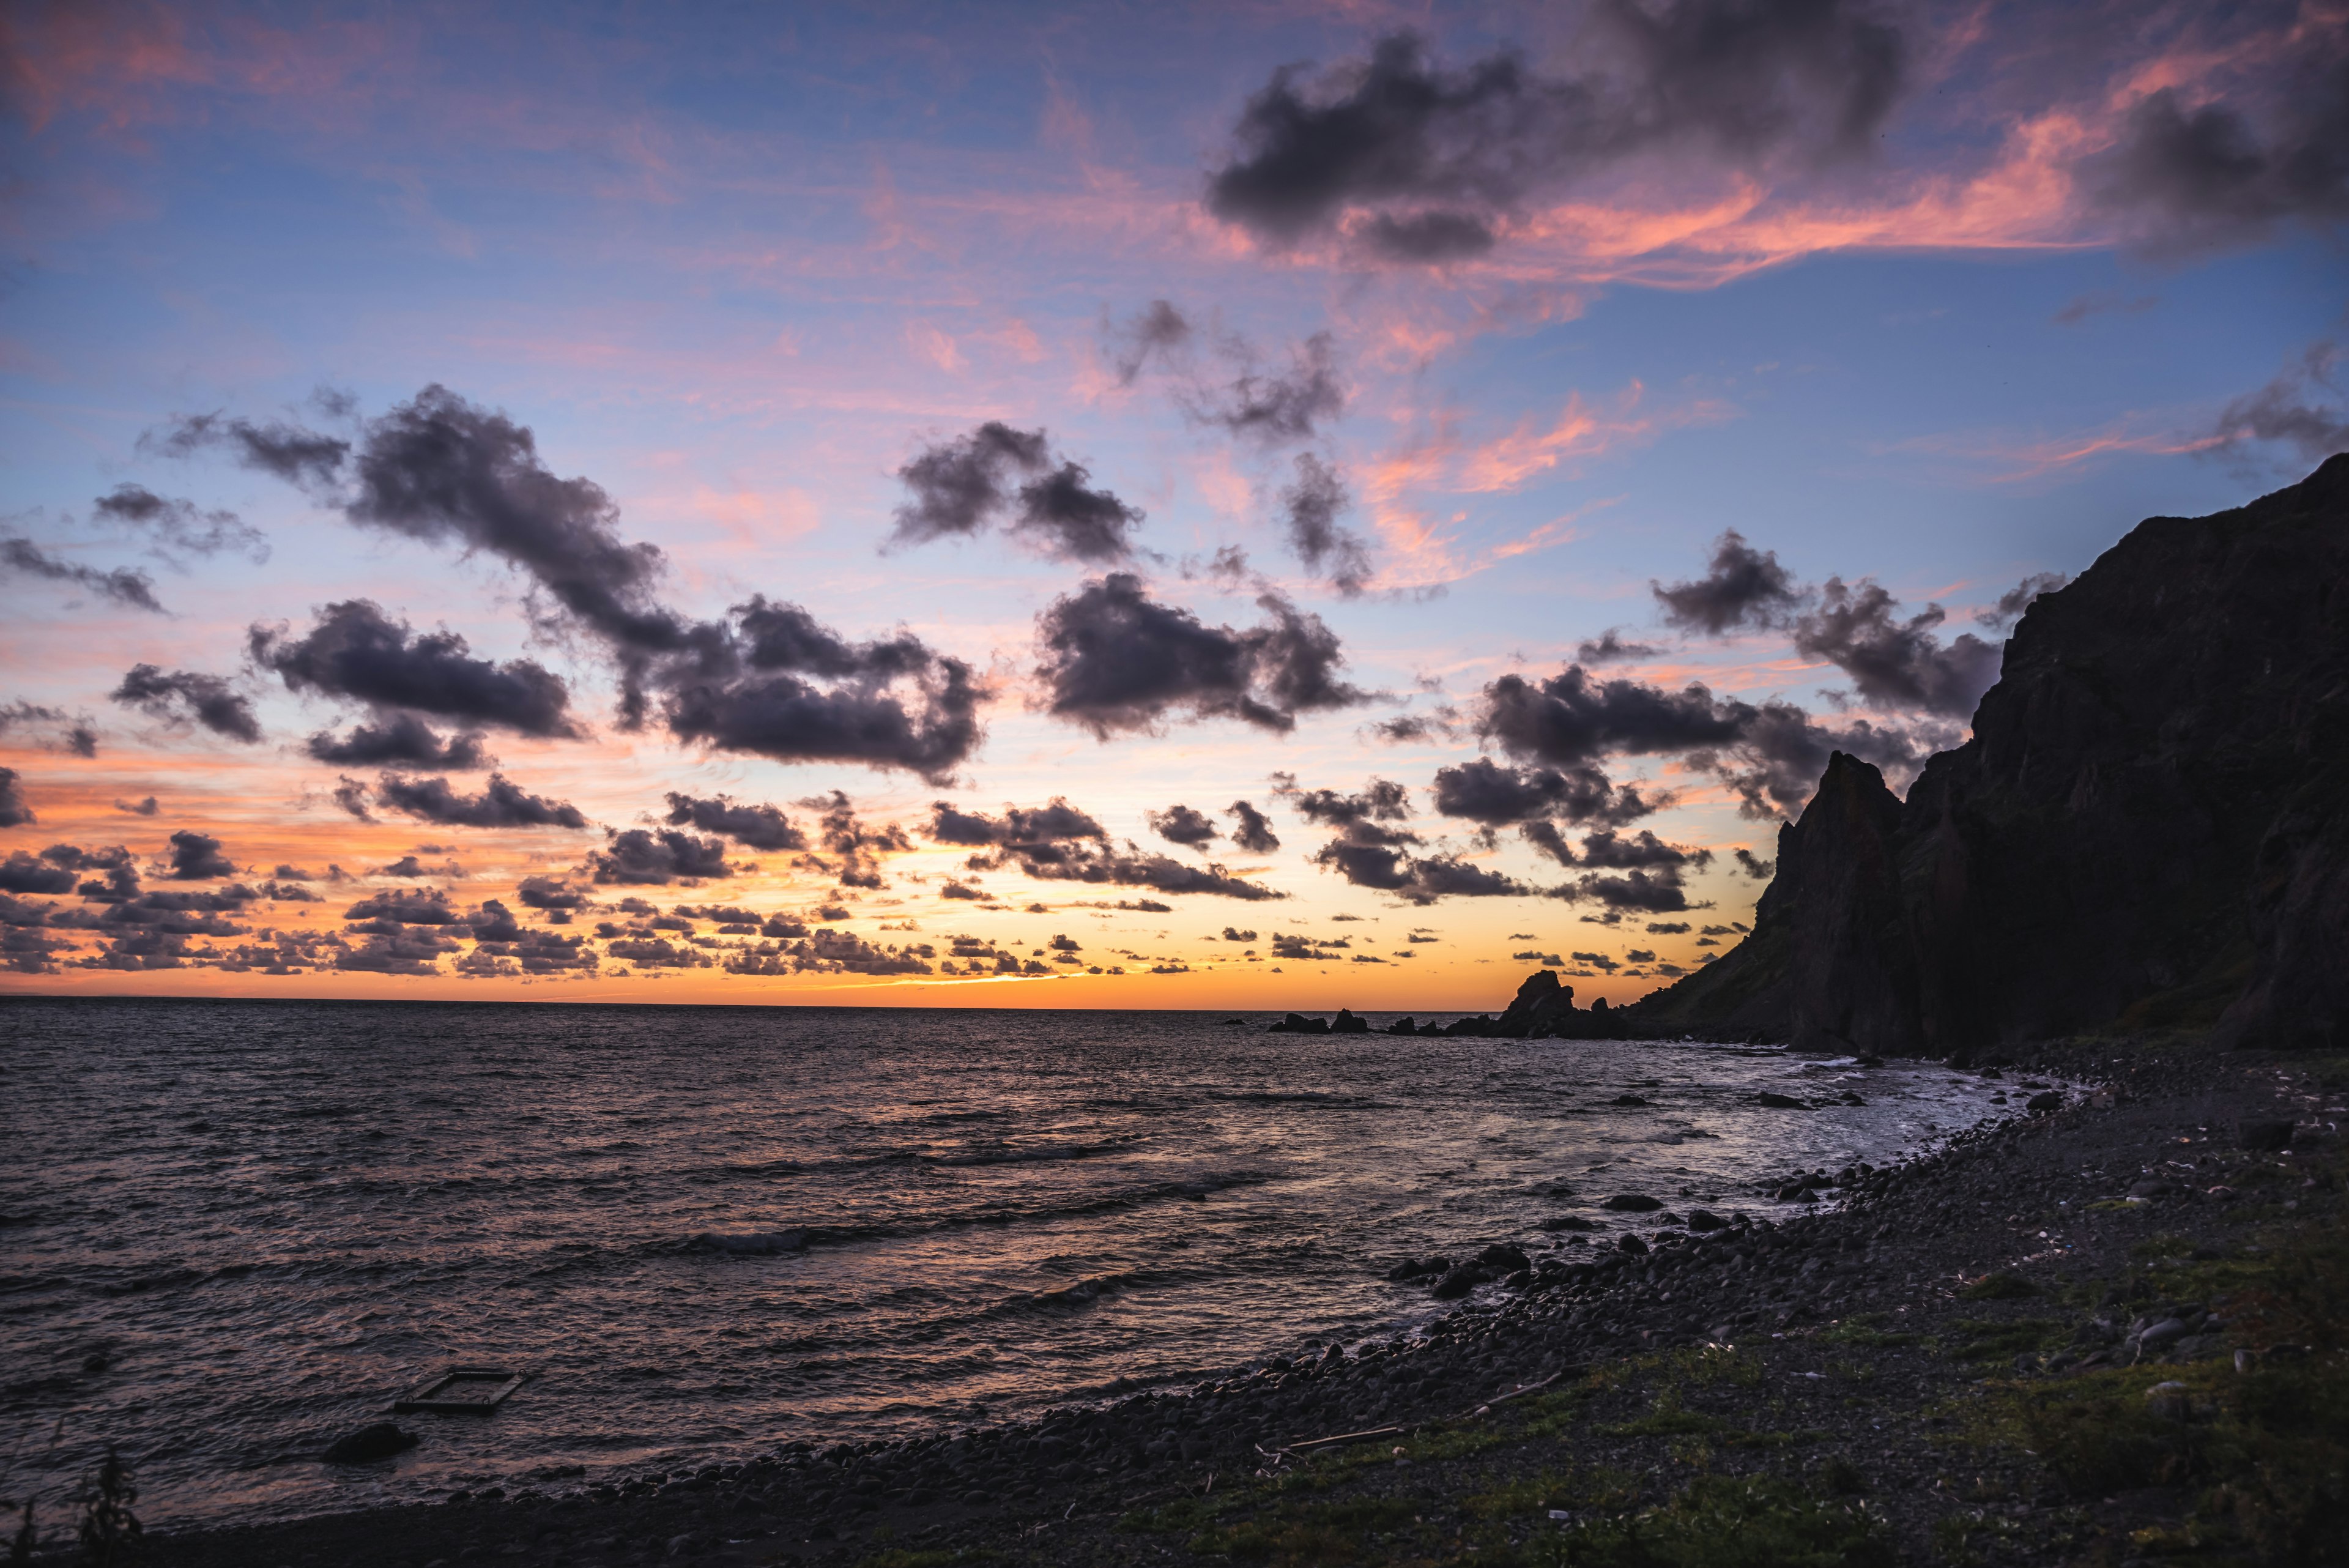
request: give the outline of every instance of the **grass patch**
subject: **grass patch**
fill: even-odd
[[[1278,1568],[1293,1565],[1349,1563],[1360,1561],[1372,1533],[1413,1526],[1423,1504],[1398,1498],[1372,1498],[1282,1507],[1270,1517],[1242,1521],[1199,1534],[1189,1542],[1192,1552],[1227,1557],[1237,1563],[1274,1564]]]
[[[1575,1476],[1552,1471],[1517,1480],[1464,1500],[1469,1511],[1486,1518],[1503,1518],[1529,1514],[1542,1515],[1551,1509],[1596,1510],[1609,1514],[1620,1514],[1635,1509],[1640,1495],[1637,1479],[1627,1472],[1601,1468]]]
[[[1899,1561],[1883,1519],[1863,1501],[1817,1499],[1782,1479],[1700,1478],[1666,1503],[1633,1513],[1570,1524],[1556,1541],[1518,1554],[1518,1562],[1571,1564],[1573,1568],[1890,1568]]]
[[[1825,1341],[1866,1348],[1904,1348],[1920,1345],[1924,1336],[1918,1333],[1883,1330],[1868,1324],[1846,1324],[1824,1331],[1816,1337]]]
[[[1728,1423],[1701,1412],[1686,1410],[1672,1405],[1662,1406],[1644,1416],[1627,1421],[1611,1425],[1605,1428],[1606,1435],[1616,1437],[1669,1437],[1719,1434],[1728,1430]]]
[[[1152,1509],[1133,1511],[1120,1517],[1113,1528],[1123,1533],[1189,1533],[1202,1529],[1232,1506],[1238,1493],[1206,1499],[1184,1497]]]
[[[1669,1386],[1698,1387],[1723,1386],[1755,1387],[1764,1382],[1764,1371],[1761,1358],[1755,1354],[1716,1345],[1709,1345],[1668,1352],[1657,1371]]]
[[[2030,1318],[2005,1322],[1969,1319],[1955,1320],[1950,1326],[1951,1335],[1943,1343],[1950,1354],[1960,1359],[1972,1361],[1996,1360],[2063,1344],[2068,1336],[2063,1324],[2052,1319]]]
[[[1978,1301],[2021,1300],[2040,1293],[2037,1286],[2013,1271],[1999,1271],[1988,1274],[1966,1286],[1957,1293],[1965,1299]]]
[[[2166,1562],[2291,1565],[2349,1564],[2349,1229],[2329,1204],[2322,1218],[2285,1217],[2260,1235],[2261,1247],[2190,1265],[2164,1279],[2164,1292],[2223,1286],[2229,1337],[2244,1346],[2289,1346],[2292,1354],[2265,1357],[2242,1375],[2226,1361],[2148,1365],[2047,1382],[2025,1381],[1999,1386],[1990,1395],[1981,1438],[2031,1451],[2076,1496],[2092,1499],[2151,1487],[2169,1488],[2188,1500],[2183,1518],[2146,1525],[2103,1547],[2110,1560],[2158,1557]],[[2349,1159],[2331,1150],[2293,1172],[2334,1189]],[[2140,1255],[2179,1258],[2192,1251],[2170,1237],[2140,1244]],[[2184,1386],[2152,1400],[2147,1391],[2165,1381]]]

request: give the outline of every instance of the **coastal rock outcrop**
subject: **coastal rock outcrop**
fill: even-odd
[[[2349,1045],[2349,453],[2291,488],[2213,517],[2147,519],[2067,587],[2039,597],[2016,628],[1966,744],[1931,758],[1902,802],[1868,763],[1837,753],[1800,819],[1781,830],[1775,876],[1757,907],[1752,936],[1714,963],[1629,1009],[1630,1033],[1754,1033],[1806,1047],[1964,1057],[2091,1029],[2216,1025],[2220,1037],[2242,1045]]]

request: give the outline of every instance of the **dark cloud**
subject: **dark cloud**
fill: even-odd
[[[518,931],[513,937],[481,940],[481,928],[476,927],[476,946],[450,965],[458,975],[468,978],[497,978],[595,971],[601,960],[595,949],[584,938],[543,930]]]
[[[190,720],[212,732],[244,743],[258,743],[264,736],[249,700],[233,690],[222,677],[184,670],[166,671],[144,662],[134,665],[109,696],[113,701],[138,708],[157,720],[175,723]]]
[[[221,852],[222,845],[219,839],[191,830],[175,831],[170,837],[171,878],[181,880],[212,879],[236,876],[238,867]]]
[[[616,531],[619,508],[601,488],[585,478],[559,479],[540,460],[532,431],[435,384],[369,424],[355,463],[357,489],[346,510],[352,521],[426,542],[488,552],[523,570],[572,617],[620,648],[646,655],[684,651],[693,630],[657,602],[652,592],[665,564],[657,545],[622,541]]]
[[[1195,337],[1195,328],[1185,316],[1169,301],[1158,298],[1125,322],[1105,325],[1103,334],[1122,386],[1132,386],[1153,358],[1162,359],[1186,348]]]
[[[1365,590],[1372,573],[1367,545],[1361,536],[1340,526],[1337,521],[1349,505],[1348,493],[1337,472],[1310,453],[1300,453],[1295,461],[1297,482],[1282,493],[1285,529],[1291,547],[1306,568],[1328,578],[1342,597],[1355,597]]]
[[[1236,847],[1251,854],[1268,854],[1279,848],[1280,841],[1272,830],[1268,817],[1246,799],[1234,801],[1226,812],[1237,821],[1230,836]]]
[[[947,535],[972,535],[991,525],[1001,524],[1057,559],[1096,564],[1123,560],[1133,553],[1128,533],[1143,520],[1143,514],[1105,490],[1093,489],[1086,467],[1068,459],[1055,464],[1045,431],[1021,431],[998,421],[988,421],[967,436],[927,447],[897,471],[910,499],[897,509],[891,543],[913,545]]]
[[[336,967],[342,971],[409,976],[439,975],[439,958],[461,951],[461,943],[438,931],[403,927],[388,931],[368,932],[361,945],[346,950],[336,957]]]
[[[1396,894],[1422,906],[1446,896],[1521,896],[1529,889],[1506,876],[1484,869],[1450,854],[1416,856],[1402,846],[1419,844],[1418,836],[1381,829],[1372,824],[1357,822],[1345,828],[1310,857],[1314,864],[1334,871],[1353,885]]]
[[[1661,649],[1652,645],[1625,642],[1619,639],[1618,629],[1610,628],[1598,639],[1582,641],[1578,647],[1576,661],[1588,667],[1612,662],[1630,662],[1654,657]]]
[[[1648,922],[1645,929],[1651,935],[1677,935],[1688,933],[1692,928],[1687,921],[1671,922]]]
[[[1623,836],[1612,829],[1600,829],[1586,835],[1579,855],[1579,864],[1593,867],[1622,869],[1708,864],[1712,857],[1711,851],[1670,845],[1659,840],[1651,830],[1642,830],[1635,836]]]
[[[1851,678],[1862,700],[1879,706],[1956,717],[1965,717],[1998,675],[2000,649],[1967,632],[1944,644],[1933,633],[1947,617],[1937,604],[1906,618],[1899,616],[1899,601],[1870,578],[1850,586],[1835,576],[1816,590],[1799,587],[1771,552],[1755,551],[1733,529],[1720,536],[1706,576],[1671,586],[1651,585],[1666,621],[1684,630],[1719,637],[1745,627],[1785,628],[1803,655],[1834,663]],[[1753,711],[1733,703],[1724,710]]]
[[[985,900],[992,897],[982,891],[950,878],[941,888],[938,895],[942,899],[957,900]]]
[[[463,918],[476,941],[492,942],[508,942],[521,940],[524,933],[510,909],[499,899],[487,899]]]
[[[1327,788],[1290,793],[1290,806],[1309,821],[1323,826],[1347,826],[1368,823],[1405,821],[1412,815],[1407,788],[1397,783],[1374,777],[1361,793],[1348,795]]]
[[[321,763],[345,767],[397,766],[468,771],[493,765],[494,760],[483,749],[481,733],[466,731],[445,738],[414,714],[400,712],[384,716],[378,722],[358,724],[343,736],[322,731],[310,736],[304,744],[309,755]]]
[[[1270,619],[1245,631],[1205,625],[1191,610],[1154,601],[1139,577],[1115,572],[1057,600],[1039,617],[1040,678],[1049,690],[1048,711],[1083,725],[1102,740],[1118,731],[1152,730],[1174,711],[1187,711],[1193,718],[1234,717],[1278,733],[1292,730],[1299,711],[1330,710],[1369,701],[1367,694],[1336,678],[1344,659],[1337,638],[1317,616],[1298,611],[1276,594],[1257,600]]]
[[[907,634],[861,644],[854,643],[823,625],[800,605],[771,602],[763,595],[753,595],[750,600],[732,607],[741,663],[754,672],[785,672],[830,680],[884,680],[921,673],[933,657],[920,641]]]
[[[935,802],[928,835],[935,842],[965,846],[991,846],[1006,849],[1024,857],[1048,857],[1056,847],[1074,840],[1106,840],[1106,831],[1094,817],[1070,805],[1063,797],[1054,797],[1046,806],[1032,808],[1008,806],[1000,818],[960,811],[945,802]]]
[[[284,421],[258,422],[217,412],[177,419],[162,433],[151,432],[140,437],[140,449],[183,458],[205,449],[226,449],[238,462],[310,490],[324,493],[340,479],[351,443]]]
[[[1456,739],[1460,719],[1457,709],[1445,703],[1423,714],[1405,714],[1376,722],[1370,728],[1379,740],[1388,744],[1422,743],[1439,740],[1448,742]]]
[[[1773,552],[1754,551],[1734,529],[1724,532],[1717,541],[1705,576],[1667,587],[1651,581],[1651,591],[1667,623],[1682,630],[1719,637],[1744,627],[1765,628],[1783,624],[1805,595]]]
[[[1145,814],[1145,818],[1152,829],[1168,841],[1194,849],[1200,849],[1219,836],[1212,817],[1186,805],[1177,804],[1162,812],[1153,811]]]
[[[1285,897],[1271,888],[1229,875],[1221,865],[1194,866],[1127,844],[1121,848],[1112,844],[1098,821],[1059,798],[1040,808],[1009,807],[1000,818],[958,811],[943,802],[935,804],[929,836],[937,842],[983,848],[968,862],[972,869],[993,869],[1014,864],[1027,876],[1038,879],[1142,887],[1170,894],[1202,894],[1256,900]]]
[[[87,758],[97,756],[98,733],[88,715],[74,715],[58,709],[21,700],[0,707],[0,736],[20,728],[47,731],[55,738],[42,743],[47,748]]]
[[[2049,572],[2029,575],[2014,587],[2002,593],[1992,608],[1976,613],[1974,619],[1988,629],[2002,631],[2020,618],[2038,597],[2062,588],[2069,582],[2068,576],[2063,573]]]
[[[1044,431],[1020,431],[999,421],[987,421],[966,437],[928,446],[896,472],[911,498],[897,509],[892,543],[917,545],[943,537],[974,535],[999,519],[1009,506],[1016,473],[1040,473],[1050,465],[1049,438]]]
[[[526,907],[545,910],[570,912],[592,907],[592,897],[585,889],[574,887],[565,880],[541,876],[532,876],[523,879],[519,886],[517,898]]]
[[[114,809],[124,814],[146,817],[155,816],[160,811],[157,796],[150,794],[135,803],[127,803],[118,798],[113,803]]]
[[[117,603],[157,613],[165,613],[153,593],[153,580],[145,573],[127,566],[103,570],[49,556],[27,537],[15,537],[0,541],[0,568],[54,581],[70,582]]]
[[[1847,586],[1838,577],[1830,577],[1821,590],[1821,604],[1797,618],[1792,632],[1795,648],[1806,656],[1832,662],[1851,678],[1860,697],[1874,705],[1958,718],[1970,716],[1982,695],[1998,679],[2002,649],[1965,632],[1943,646],[1932,633],[1947,617],[1937,604],[1904,619],[1898,617],[1899,602],[1872,579]]]
[[[179,554],[207,557],[229,550],[244,556],[255,565],[266,563],[271,552],[266,537],[229,510],[200,511],[191,501],[160,496],[139,484],[124,483],[93,503],[93,514],[98,518],[142,529],[154,537],[153,552],[171,561]]]
[[[2132,224],[2149,249],[2173,254],[2239,246],[2259,241],[2280,223],[2298,219],[2323,229],[2349,219],[2349,48],[2322,28],[2296,55],[2261,73],[2274,105],[2262,127],[2240,106],[2219,100],[2195,104],[2177,88],[2163,88],[2142,98],[2129,109],[2116,144],[2085,161],[2077,172],[2095,199]]]
[[[1447,896],[1519,896],[1529,890],[1508,877],[1486,870],[1449,853],[1423,856],[1412,852],[1425,841],[1409,828],[1389,826],[1409,819],[1408,792],[1399,783],[1373,778],[1361,793],[1348,795],[1326,789],[1294,793],[1289,796],[1291,807],[1309,821],[1340,831],[1310,857],[1314,863],[1337,873],[1354,885],[1394,893],[1423,905]]]
[[[664,885],[679,880],[724,877],[733,874],[724,857],[724,843],[717,837],[705,837],[672,829],[610,831],[607,849],[591,852],[585,866],[598,884]]]
[[[1486,686],[1477,731],[1512,754],[1568,769],[1578,768],[1609,753],[1663,753],[1725,744],[1740,738],[1755,711],[1744,702],[1716,700],[1703,685],[1692,683],[1677,693],[1624,678],[1597,682],[1580,666],[1569,666],[1557,676],[1533,683],[1516,674],[1502,676]]]
[[[723,622],[692,621],[663,604],[656,592],[667,565],[657,546],[620,537],[618,506],[590,479],[557,477],[541,460],[531,430],[435,384],[366,426],[343,510],[350,522],[425,542],[494,556],[530,578],[533,615],[543,623],[583,628],[604,644],[621,671],[620,723],[632,730],[645,722],[658,694],[662,719],[678,738],[789,762],[854,762],[945,779],[981,736],[975,712],[984,696],[965,663],[936,655],[909,635],[856,646],[811,621],[803,611],[755,597]]]
[[[0,862],[0,891],[19,895],[55,895],[71,892],[77,881],[74,869],[21,849],[11,852],[5,862]]]
[[[465,917],[451,904],[446,891],[437,888],[395,888],[363,898],[345,910],[345,920],[356,923],[377,921],[389,924],[450,927],[465,923]]]
[[[1733,852],[1734,857],[1742,869],[1754,880],[1767,881],[1775,870],[1775,862],[1760,859],[1746,848],[1741,847]],[[1707,927],[1707,934],[1726,934]]]
[[[1253,929],[1241,929],[1234,927],[1226,926],[1221,932],[1222,940],[1237,943],[1255,943],[1258,939],[1257,932]]]
[[[1060,466],[1020,488],[1017,511],[1010,524],[1014,532],[1040,542],[1047,554],[1062,560],[1096,565],[1126,559],[1133,553],[1127,532],[1144,521],[1144,514],[1108,491],[1092,488],[1089,470],[1074,462],[1063,462]]]
[[[839,879],[841,886],[876,888],[887,885],[878,871],[876,856],[883,853],[904,853],[915,847],[903,828],[895,823],[877,827],[868,826],[857,817],[854,805],[844,792],[833,791],[829,795],[813,797],[800,804],[823,812],[818,826],[820,840],[824,848],[840,857]],[[833,870],[814,857],[805,857],[803,862]]]
[[[1552,818],[1570,824],[1619,826],[1647,815],[1669,803],[1670,797],[1645,798],[1636,785],[1617,786],[1598,768],[1586,765],[1565,769],[1505,766],[1481,757],[1471,762],[1440,768],[1433,777],[1433,804],[1438,814],[1474,821],[1488,828]]]
[[[1216,426],[1239,437],[1272,443],[1312,439],[1319,423],[1342,414],[1347,398],[1336,372],[1334,341],[1328,332],[1318,332],[1290,348],[1288,367],[1283,371],[1268,374],[1247,363],[1226,387],[1186,396],[1183,400],[1185,413],[1195,422]],[[1254,358],[1243,345],[1238,351],[1245,359]]]
[[[1666,867],[1655,869],[1633,869],[1617,877],[1595,872],[1551,889],[1552,896],[1570,901],[1599,902],[1610,912],[1671,913],[1690,909],[1676,867]]]
[[[264,930],[255,940],[220,952],[216,966],[228,972],[254,972],[274,976],[287,976],[336,968],[348,945],[338,933],[306,930]]]
[[[544,827],[584,829],[589,826],[584,815],[572,805],[531,794],[499,774],[492,773],[481,794],[469,796],[457,794],[445,777],[410,777],[387,772],[379,776],[374,797],[386,808],[436,825],[498,828]]]
[[[921,651],[923,661],[908,693],[889,688],[890,674],[875,667],[827,691],[790,673],[687,684],[671,695],[665,709],[667,724],[678,737],[788,763],[847,762],[914,772],[932,783],[944,783],[976,747],[983,732],[977,711],[985,695],[967,663]]]
[[[367,786],[363,781],[347,774],[340,775],[331,795],[335,803],[350,815],[362,822],[375,821],[370,806]]]
[[[770,804],[738,803],[725,795],[701,799],[674,791],[665,795],[670,810],[666,820],[673,826],[690,826],[727,836],[751,847],[765,850],[794,850],[807,847],[807,836],[777,807]]]
[[[1794,704],[1774,701],[1748,710],[1734,742],[1718,751],[1692,751],[1688,760],[1692,766],[1716,773],[1741,798],[1740,815],[1759,819],[1795,816],[1808,798],[1833,752],[1840,749],[1878,766],[1895,788],[1904,788],[1930,755],[1957,742],[1960,728],[1952,723],[1874,723],[1861,720],[1841,727],[1822,724]]]
[[[1375,214],[1361,231],[1372,251],[1397,261],[1438,265],[1483,254],[1492,249],[1497,238],[1486,220],[1460,212],[1425,211],[1406,217],[1384,213]]]
[[[1331,230],[1350,230],[1371,249],[1399,261],[1444,262],[1482,251],[1523,196],[1564,188],[1651,151],[1684,148],[1742,169],[1785,158],[1810,164],[1864,152],[1889,109],[1904,78],[1900,35],[1863,5],[1822,0],[1760,5],[1743,0],[1678,0],[1655,8],[1619,3],[1596,6],[1580,57],[1596,67],[1571,77],[1546,77],[1509,49],[1452,71],[1431,63],[1419,38],[1403,33],[1378,40],[1366,59],[1337,67],[1308,88],[1298,67],[1282,67],[1248,102],[1235,129],[1236,157],[1209,177],[1207,208],[1270,245],[1288,245]]]
[[[460,878],[464,876],[462,869],[452,861],[438,866],[426,866],[413,853],[385,866],[368,868],[364,874],[371,877],[388,877],[415,879],[435,877]]]
[[[734,974],[776,976],[794,973],[926,974],[936,972],[926,960],[936,955],[936,949],[926,944],[885,947],[869,942],[851,932],[822,928],[789,942],[768,941],[730,954],[724,961],[726,971]]]
[[[56,955],[74,950],[70,940],[47,936],[36,929],[0,922],[0,970],[25,974],[53,974],[60,972]]]
[[[371,601],[357,599],[328,605],[307,634],[295,639],[285,627],[253,626],[247,637],[254,664],[277,674],[290,690],[364,702],[382,714],[417,713],[472,724],[491,724],[533,736],[573,738],[579,733],[567,713],[568,690],[561,679],[532,660],[494,661],[471,658],[466,639],[452,631],[416,634],[406,623],[391,619]]]
[[[2218,440],[2210,451],[2235,454],[2252,442],[2278,442],[2289,447],[2302,459],[2313,463],[2349,447],[2349,403],[2339,378],[2344,355],[2340,344],[2329,339],[2312,344],[2295,363],[2257,390],[2228,404],[2210,431]]]
[[[0,829],[36,823],[37,817],[23,794],[21,775],[15,769],[0,766]]]

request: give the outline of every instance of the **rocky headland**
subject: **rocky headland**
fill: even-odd
[[[1815,1047],[1971,1060],[2085,1030],[2213,1027],[2224,1044],[2349,1048],[2349,455],[2340,455],[2293,487],[2209,518],[2147,518],[2066,587],[2035,599],[2007,643],[2000,680],[1980,701],[1969,742],[1931,759],[1902,800],[1870,764],[1837,753],[1799,820],[1782,830],[1775,877],[1757,906],[1753,934],[1716,962],[1626,1010],[1635,1030],[1756,1036]]]
[[[1935,757],[1902,800],[1866,763],[1838,754],[1780,852],[1748,940],[1699,973],[1619,1012],[1578,1008],[1555,973],[1532,976],[1500,1016],[1390,1023],[1392,1033],[1765,1038],[1804,1050],[1947,1059],[2012,1081],[2011,1115],[1900,1167],[1786,1173],[1764,1220],[1670,1210],[1655,1194],[1617,1194],[1630,1231],[1493,1238],[1471,1257],[1363,1259],[1457,1303],[1423,1333],[1293,1353],[1026,1421],[885,1444],[786,1445],[750,1461],[590,1486],[523,1471],[483,1495],[278,1525],[150,1537],[150,1560],[168,1564],[743,1563],[810,1560],[884,1568],[988,1563],[1739,1564],[2339,1563],[2349,1557],[2349,1156],[2337,1134],[2349,1084],[2349,455],[2287,491],[2209,519],[2151,518],[2022,620],[1965,746]],[[1290,1033],[1370,1030],[1345,1012],[1273,1025]]]

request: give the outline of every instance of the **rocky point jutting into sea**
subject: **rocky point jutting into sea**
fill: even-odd
[[[2209,519],[2149,519],[2023,619],[1965,745],[1935,757],[1902,800],[1870,766],[1838,753],[1781,849],[1749,940],[1711,967],[1615,1015],[1578,1008],[1553,974],[1529,979],[1508,1011],[1460,1033],[1776,1040],[1800,1053],[1945,1057],[2014,1095],[1999,1117],[1910,1162],[1800,1174],[1762,1215],[1590,1238],[1496,1238],[1456,1308],[1413,1334],[1311,1347],[1019,1421],[874,1442],[783,1445],[754,1460],[589,1488],[520,1480],[490,1494],[257,1528],[196,1531],[151,1543],[166,1563],[1376,1563],[1659,1564],[2340,1563],[2349,1554],[2349,1247],[2341,1122],[2349,1102],[2349,455],[2287,491]],[[1406,1265],[1364,1237],[1364,1268]]]

